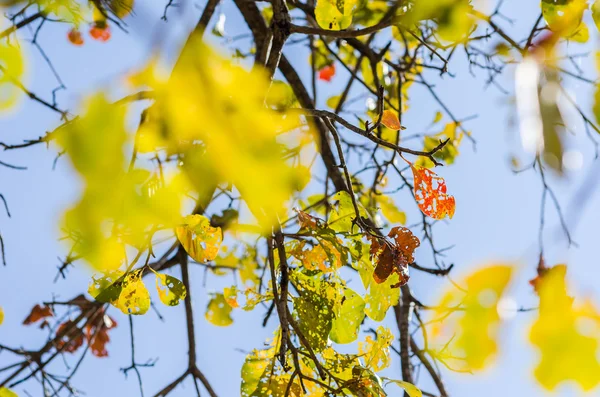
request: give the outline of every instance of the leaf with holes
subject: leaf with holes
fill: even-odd
[[[137,271],[127,274],[123,280],[121,292],[117,301],[112,304],[119,309],[125,314],[141,315],[146,313],[150,306],[150,295],[145,285],[141,279],[142,271]]]
[[[214,325],[219,326],[228,326],[232,324],[233,320],[231,316],[232,307],[228,304],[223,294],[217,292],[209,302],[206,310],[205,317],[208,321]]]
[[[92,281],[88,288],[88,293],[97,301],[103,303],[112,303],[119,299],[123,286],[124,273],[119,270],[112,271],[106,272],[101,276],[92,275]]]
[[[410,263],[414,262],[414,252],[420,244],[419,240],[409,229],[399,226],[391,229],[388,236],[392,241],[381,241],[376,238],[369,236],[371,243],[370,252],[371,258],[377,263],[373,275],[374,280],[379,284],[384,283],[393,272],[398,273],[400,280],[400,285],[404,285],[409,280],[408,267]]]
[[[329,336],[332,341],[342,344],[351,343],[357,339],[359,330],[365,315],[365,302],[363,298],[353,290],[347,288],[344,291],[344,296],[341,303],[339,311],[333,320],[330,334]]]
[[[184,217],[183,225],[176,228],[176,232],[178,239],[188,254],[196,261],[202,263],[215,259],[218,253],[222,240],[222,233],[219,227],[215,228],[210,225],[209,219],[201,215],[195,214]]]
[[[333,30],[340,30],[348,28],[352,21],[352,17],[358,5],[359,1],[357,0],[318,0],[315,9],[315,15],[317,22],[322,29]]]
[[[359,342],[358,346],[359,352],[363,359],[366,367],[376,372],[377,372],[388,367],[391,359],[390,357],[389,348],[395,338],[389,328],[379,326],[376,331],[376,339],[374,340],[371,335],[367,336],[364,342]]]
[[[294,306],[294,314],[298,321],[299,328],[311,345],[315,351],[322,351],[327,345],[328,337],[332,328],[333,315],[333,309],[337,301],[341,301],[341,297],[335,283],[331,282],[326,282],[318,276],[310,277],[299,272],[294,272],[290,275],[290,279],[299,292],[299,296],[293,298]]]
[[[162,303],[168,306],[177,306],[180,302],[180,301],[185,299],[187,292],[184,284],[178,279],[169,275],[167,275],[155,272],[156,278],[156,288]]]
[[[453,196],[447,194],[446,183],[444,179],[428,169],[417,165],[410,164],[414,179],[414,192],[415,198],[419,207],[424,214],[434,219],[440,220],[446,217],[452,218],[455,211],[455,200]]]

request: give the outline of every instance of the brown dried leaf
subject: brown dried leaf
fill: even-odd
[[[408,265],[414,261],[414,251],[420,244],[419,240],[409,229],[399,226],[391,229],[388,236],[392,241],[386,241],[380,240],[370,237],[371,243],[370,253],[376,264],[373,276],[375,281],[379,284],[385,282],[390,275],[395,272],[400,276],[399,286],[404,284],[409,280],[408,269]]]
[[[28,325],[36,322],[46,317],[50,317],[54,315],[51,308],[45,305],[43,306],[36,304],[32,309],[30,313],[27,317],[23,322],[23,325]]]

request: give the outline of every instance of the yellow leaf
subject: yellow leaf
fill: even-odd
[[[568,40],[573,41],[580,43],[585,43],[589,40],[590,36],[589,30],[587,26],[583,21],[578,27],[574,33],[568,37]]]
[[[322,29],[335,30],[340,30],[348,28],[352,21],[352,16],[358,4],[358,0],[318,0],[315,9],[315,15],[317,22]]]
[[[10,44],[6,41],[0,42],[0,111],[11,108],[18,101],[21,92],[17,84],[20,83],[24,72],[24,59],[20,47],[14,44]]]
[[[0,397],[18,397],[18,395],[16,393],[9,389],[4,387],[0,387]]]
[[[3,311],[2,307],[0,307],[0,326],[3,323],[4,319],[4,309]]]
[[[369,368],[376,372],[377,372],[388,367],[390,363],[389,347],[394,339],[394,337],[389,328],[379,326],[376,331],[377,335],[375,341],[369,334],[366,338],[365,341],[358,344],[359,353],[362,357],[365,363],[365,367]]]
[[[123,107],[111,105],[101,93],[87,100],[82,115],[53,132],[56,141],[65,151],[75,169],[83,177],[84,189],[78,203],[64,214],[65,226],[75,244],[74,251],[99,270],[117,269],[125,257],[125,243],[139,246],[147,243],[148,235],[155,226],[173,227],[180,218],[180,207],[184,185],[181,178],[172,177],[168,174],[160,178],[143,169],[136,169],[126,172],[124,149],[127,139],[125,128],[125,111]]]
[[[564,37],[570,36],[576,32],[581,23],[585,9],[587,8],[587,0],[566,0],[562,1],[550,0],[542,0],[541,7],[543,16],[550,29]]]
[[[222,240],[222,233],[219,227],[215,228],[210,225],[209,219],[201,215],[195,214],[184,217],[183,225],[176,228],[176,232],[178,239],[188,254],[195,260],[202,263],[215,259],[218,253]]]
[[[185,299],[187,292],[185,285],[178,279],[169,275],[167,275],[155,272],[156,278],[156,288],[162,303],[168,306],[177,306],[180,302],[180,301]]]
[[[150,306],[150,297],[149,293],[141,279],[141,271],[136,271],[126,275],[123,281],[123,287],[118,299],[114,304],[115,307],[119,309],[125,314],[141,315],[146,313]]]
[[[287,202],[295,191],[307,182],[307,171],[284,159],[287,152],[313,141],[311,129],[306,120],[298,113],[279,111],[264,106],[269,87],[269,81],[264,70],[256,68],[249,72],[216,54],[198,38],[191,37],[173,73],[169,79],[148,70],[141,72],[131,81],[137,85],[150,86],[155,94],[155,104],[148,111],[148,125],[144,132],[145,150],[150,150],[153,142],[172,153],[178,153],[182,161],[182,169],[193,186],[200,193],[216,183],[229,182],[238,190],[254,216],[265,230],[269,230],[278,220],[278,215],[284,212]]]
[[[233,308],[237,308],[240,306],[237,300],[237,294],[238,292],[237,287],[233,286],[231,287],[225,287],[224,290],[224,298],[227,303]]]
[[[440,302],[436,307],[433,333],[436,339],[443,339],[443,345],[451,338],[452,342],[448,346],[451,356],[464,360],[464,370],[479,370],[484,368],[497,353],[497,345],[496,338],[500,324],[500,319],[497,309],[497,305],[511,279],[512,266],[504,264],[489,266],[479,270],[465,278],[461,285],[464,286],[465,292],[453,287],[450,291],[445,294]]]
[[[383,195],[376,195],[376,201],[380,208],[382,213],[387,219],[390,223],[395,224],[406,224],[406,213],[398,209],[395,204],[393,200],[389,196]]]
[[[233,320],[230,315],[232,308],[226,301],[224,295],[219,293],[214,296],[210,301],[206,310],[205,317],[208,321],[214,325],[221,326],[228,326],[232,324]]]
[[[541,355],[539,363],[535,370],[535,377],[542,386],[549,390],[555,389],[560,383],[570,380],[577,382],[584,390],[590,390],[600,383],[600,364],[598,360],[598,346],[600,331],[600,315],[588,301],[582,305],[574,305],[573,299],[567,295],[565,278],[566,272],[566,265],[558,265],[551,268],[539,278],[535,285],[540,298],[539,316],[530,330],[529,339],[539,350]]]

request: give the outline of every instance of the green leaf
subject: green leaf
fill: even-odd
[[[386,397],[387,395],[384,390],[381,380],[374,372],[367,368],[357,365],[352,368],[353,380],[348,388],[352,392],[354,396],[361,397]]]
[[[169,275],[158,273],[155,272],[156,278],[156,288],[162,303],[168,306],[177,306],[181,300],[185,299],[187,292],[184,284],[178,279]]]
[[[333,197],[333,201],[337,202],[337,206],[332,212],[328,223],[332,229],[338,232],[344,232],[349,233],[352,231],[353,221],[356,217],[356,213],[352,201],[352,199],[349,193],[345,191],[338,191]],[[359,214],[364,217],[368,217],[366,211],[359,203]]]
[[[341,307],[334,320],[333,321],[331,331],[329,336],[332,341],[342,344],[351,343],[357,339],[361,323],[365,316],[365,303],[362,297],[354,291],[350,289],[345,289],[344,294],[344,299],[342,300]]]
[[[383,380],[387,382],[387,384],[392,383],[396,384],[397,385],[403,389],[409,396],[410,397],[422,397],[423,395],[420,389],[418,388],[414,385],[408,382],[398,380],[394,380],[386,378],[382,378]]]
[[[322,351],[327,345],[328,337],[331,331],[334,314],[333,309],[335,302],[335,297],[338,293],[334,284],[320,279],[319,276],[313,277],[309,277],[301,273],[295,272],[290,276],[296,288],[301,296],[293,298],[294,306],[294,312],[297,316],[300,329],[315,351]]]
[[[379,284],[373,280],[374,267],[369,258],[368,253],[363,253],[362,251],[366,251],[364,245],[361,249],[361,255],[358,260],[353,261],[353,267],[358,271],[364,286],[368,291],[365,297],[365,312],[368,317],[375,321],[382,321],[385,317],[389,308],[398,303],[400,294],[399,288],[391,288],[399,283],[399,277],[398,273],[394,273],[387,278],[383,283]]]
[[[315,17],[320,27],[330,30],[340,30],[348,28],[352,21],[352,16],[358,4],[358,0],[318,0],[315,9]]]
[[[223,294],[222,293],[218,293],[209,301],[205,315],[205,317],[208,321],[214,325],[219,326],[228,326],[232,324],[233,320],[230,314],[232,310],[231,306],[227,303]]]
[[[97,275],[92,276],[92,281],[88,288],[88,293],[97,301],[103,303],[111,303],[116,301],[120,295],[123,287],[122,283],[124,279],[124,272],[117,270],[104,273],[101,277],[95,276]]]

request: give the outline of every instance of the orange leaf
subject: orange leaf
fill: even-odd
[[[319,79],[325,81],[330,82],[336,72],[334,63],[326,66],[319,70]]]
[[[27,317],[23,322],[23,325],[28,325],[36,322],[43,318],[53,316],[52,309],[48,306],[42,306],[38,304],[32,308],[30,313]]]
[[[379,284],[385,282],[390,275],[395,272],[400,276],[400,284],[396,286],[404,285],[409,280],[408,265],[414,261],[414,251],[420,244],[419,240],[409,229],[399,226],[391,229],[388,235],[394,242],[385,241],[382,243],[378,239],[370,237],[371,243],[370,253],[372,258],[376,258],[377,264],[373,276],[375,281]]]
[[[98,41],[105,42],[109,40],[111,36],[110,28],[105,21],[100,21],[94,23],[90,29],[89,34],[93,39]]]
[[[415,198],[419,207],[424,214],[434,219],[440,220],[446,217],[452,218],[455,211],[455,200],[453,196],[447,194],[445,180],[427,168],[415,165],[409,163],[413,172],[414,180],[414,192]]]
[[[67,36],[69,41],[74,45],[79,46],[83,45],[84,41],[80,31],[76,29],[73,29],[69,31]]]
[[[394,130],[398,130],[402,129],[399,118],[398,117],[395,112],[394,112],[390,110],[384,110],[383,114],[382,115],[381,124],[382,124],[388,128]]]
[[[313,231],[317,231],[320,227],[321,220],[301,210],[296,210],[298,215],[297,214],[299,224],[301,229],[304,229]]]

